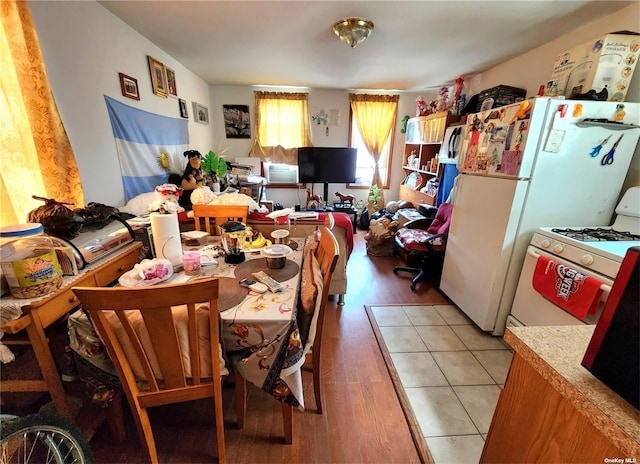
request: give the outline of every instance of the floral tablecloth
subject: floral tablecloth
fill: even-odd
[[[258,294],[250,292],[240,304],[221,312],[222,340],[227,355],[235,369],[239,371],[243,378],[271,394],[279,400],[298,408],[304,408],[301,371],[304,360],[303,349],[296,320],[296,306],[298,298],[300,281],[300,271],[294,277],[280,283],[284,286],[283,292]],[[233,277],[236,266],[225,264],[223,258],[218,258],[219,265],[205,270],[206,275]],[[296,263],[301,270],[303,241],[299,239],[298,248],[286,258]],[[249,259],[261,258],[260,253],[251,253],[245,256]]]

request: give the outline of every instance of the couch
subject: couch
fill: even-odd
[[[332,231],[336,237],[340,250],[340,254],[333,274],[329,291],[329,295],[338,295],[338,303],[343,305],[347,287],[347,279],[346,268],[349,257],[353,249],[353,226],[350,218],[347,213],[332,213],[335,220],[335,225]],[[290,237],[306,237],[314,231],[317,226],[322,227],[327,213],[318,213],[318,219],[291,219]],[[275,224],[274,220],[266,217],[265,213],[251,213],[248,218],[248,225],[261,232],[266,237],[270,237],[270,233],[276,229],[283,228],[283,226]]]

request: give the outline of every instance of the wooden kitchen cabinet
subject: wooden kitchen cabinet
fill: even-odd
[[[638,411],[602,383],[580,364],[595,326],[566,326],[562,327],[531,327],[509,328],[503,337],[515,351],[504,389],[500,395],[481,457],[481,463],[544,462],[548,463],[633,462],[640,457],[640,425]]]
[[[435,205],[435,196],[420,191],[430,179],[441,176],[439,164],[437,162],[437,155],[442,144],[446,127],[453,122],[457,121],[458,117],[444,112],[423,116],[408,119],[402,163],[402,167],[405,177],[399,192],[399,199],[411,201],[416,208],[421,204]]]

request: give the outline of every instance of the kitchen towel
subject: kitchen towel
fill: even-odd
[[[559,263],[544,256],[538,256],[533,278],[533,287],[537,292],[561,308],[580,319],[583,320],[587,314],[595,314],[600,300],[602,283],[595,278],[587,276],[568,266]]]
[[[182,264],[182,250],[179,226],[178,218],[176,213],[169,213],[165,214],[159,213],[151,213],[150,218],[153,241],[157,258],[164,258],[170,261],[174,268]]]

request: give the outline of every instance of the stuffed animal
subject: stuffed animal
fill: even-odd
[[[422,96],[419,96],[416,100],[416,116],[425,116],[429,114],[428,111],[426,102]]]

